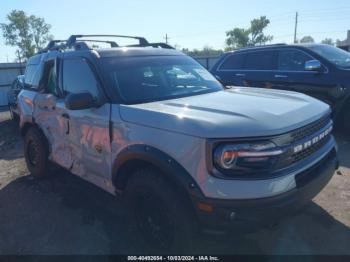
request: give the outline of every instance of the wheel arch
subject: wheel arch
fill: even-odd
[[[35,123],[33,122],[25,122],[20,128],[20,133],[22,137],[24,137],[28,130],[33,127],[34,128],[36,128],[42,132],[41,128]]]
[[[151,146],[138,144],[129,146],[121,151],[118,155],[113,165],[112,176],[112,181],[117,191],[122,192],[125,188],[128,180],[135,169],[144,168],[151,168],[155,169],[165,176],[165,179],[174,185],[189,197],[194,196],[204,196],[193,177],[185,170],[185,168],[174,159],[164,152]]]
[[[20,133],[23,138],[24,138],[26,134],[30,128],[36,128],[42,135],[45,141],[45,144],[47,149],[50,154],[51,150],[51,147],[48,139],[45,134],[45,133],[39,125],[33,121],[34,122],[26,122],[22,125],[21,125],[20,129]]]
[[[345,97],[342,102],[335,111],[335,117],[336,121],[342,121],[345,114],[347,110],[350,110],[350,91]]]

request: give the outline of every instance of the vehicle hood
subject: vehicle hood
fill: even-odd
[[[242,87],[206,94],[176,99],[141,104],[133,105],[121,105],[120,110],[121,118],[126,121],[132,123],[185,134],[198,137],[211,138],[226,138],[249,137],[267,136],[285,133],[303,126],[316,120],[328,113],[330,111],[329,106],[318,100],[299,93],[286,91],[255,88],[248,88]]]

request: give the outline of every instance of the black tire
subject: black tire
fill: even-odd
[[[47,141],[45,137],[40,130],[32,126],[25,134],[24,143],[24,153],[27,167],[31,174],[36,178],[41,179],[47,176],[48,174],[49,161],[48,160],[48,148]]]
[[[142,243],[150,252],[163,252],[167,253],[178,252],[189,252],[193,253],[195,238],[197,234],[197,227],[196,220],[191,209],[186,201],[181,194],[156,171],[152,169],[140,169],[133,174],[129,180],[125,192],[125,196],[132,215],[132,220],[141,235]]]
[[[18,114],[13,111],[12,110],[11,108],[11,117],[13,121],[18,122],[19,122],[20,118]]]
[[[348,134],[349,136],[350,132],[350,108],[348,109],[346,110],[348,111],[345,111],[343,119],[343,125],[345,133],[346,134]]]

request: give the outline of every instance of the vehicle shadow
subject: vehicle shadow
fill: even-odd
[[[232,235],[225,238],[220,238],[215,245],[215,254],[255,254],[259,255],[263,254],[272,255],[331,255],[350,254],[348,246],[350,239],[350,228],[334,218],[325,210],[314,202],[312,202],[299,214],[284,220],[274,228],[264,229],[254,233],[243,236],[238,236]]]
[[[59,171],[49,179],[38,181],[29,176],[20,177],[3,188],[0,192],[0,254],[145,254],[151,252],[145,247],[140,244],[136,228],[130,227],[130,218],[122,201],[92,185],[64,171]],[[263,230],[252,234],[241,236],[211,237],[207,236],[195,240],[196,251],[190,249],[187,253],[214,254],[345,254],[349,254],[348,245],[350,241],[350,229],[335,219],[318,205],[311,203],[302,214],[284,221],[281,225],[271,230]]]
[[[350,156],[349,158],[350,152],[350,138],[349,134],[347,137],[346,135],[339,132],[335,134],[336,139],[338,144],[339,149],[339,153],[338,155],[340,163],[341,166],[345,167],[350,168]]]
[[[23,145],[18,126],[18,122],[12,120],[8,118],[7,119],[0,121],[0,159],[9,160],[14,160],[23,157],[23,153],[22,146]]]

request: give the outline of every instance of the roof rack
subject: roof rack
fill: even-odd
[[[97,40],[92,39],[85,39],[81,41],[78,42],[90,42],[101,43],[105,43],[110,44],[111,47],[119,47],[119,45],[114,41]]]
[[[65,48],[66,46],[66,40],[51,40],[46,47],[38,52],[40,55],[40,53],[44,53],[48,51],[58,50],[62,48]]]
[[[85,42],[90,42],[105,43],[110,44],[111,47],[121,47],[115,41],[94,39],[85,39],[83,38],[106,37],[124,38],[135,39],[140,42],[137,44],[124,46],[127,47],[152,47],[157,48],[174,49],[173,47],[165,43],[150,43],[143,37],[134,36],[116,35],[72,35],[66,40],[53,40],[48,43],[47,47],[37,53],[44,53],[50,51],[56,51],[74,48],[74,49],[78,50],[87,49],[92,49]]]
[[[116,35],[71,35],[67,41],[67,46],[69,47],[73,46],[76,41],[80,38],[89,37],[110,37],[123,38],[127,38],[139,40],[139,46],[145,46],[149,45],[148,41],[143,37],[134,36]],[[85,40],[81,40],[79,41],[83,41]]]

